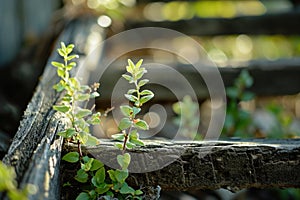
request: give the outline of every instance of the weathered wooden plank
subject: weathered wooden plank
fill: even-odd
[[[194,18],[190,20],[182,20],[174,22],[169,21],[155,22],[148,21],[138,22],[128,22],[126,26],[128,30],[129,29],[143,27],[162,27],[172,29],[184,33],[188,35],[219,35],[242,34],[260,35],[263,34],[274,34],[295,35],[300,33],[300,23],[299,19],[300,15],[300,12],[296,11],[290,11],[290,12],[274,14],[267,14],[259,16],[244,16],[232,18]]]
[[[254,80],[254,85],[249,89],[258,96],[272,96],[296,94],[300,92],[300,81],[299,77],[300,71],[300,58],[294,58],[292,59],[282,59],[274,61],[261,60],[245,62],[247,63],[232,64],[226,67],[219,67],[218,69],[222,77],[225,87],[232,86],[235,79],[244,68],[249,71]],[[199,99],[203,99],[209,97],[207,87],[202,77],[204,75],[208,76],[212,71],[210,67],[204,65],[201,74],[196,70],[194,66],[186,64],[169,64],[168,66],[173,67],[177,72],[185,77],[192,87]],[[98,100],[102,102],[107,102],[111,100],[111,94],[116,84],[124,70],[119,68],[122,64],[117,63],[108,69],[106,73],[102,76],[100,81],[101,85],[101,98]],[[167,75],[169,81],[171,81],[178,95],[182,97],[187,94],[185,89],[181,89],[183,84],[181,80],[168,76],[168,72],[164,73],[163,68],[153,67],[149,66],[147,75],[150,80],[161,80],[159,81],[165,80]],[[160,87],[156,85],[151,85],[151,89],[156,93],[155,97],[152,101],[176,101],[178,100],[168,89]],[[145,59],[144,64],[147,64],[147,59]],[[150,60],[149,63],[154,62]]]
[[[291,187],[300,188],[300,139],[278,140],[273,140],[256,139],[252,140],[232,141],[173,141],[171,142],[163,140],[146,141],[146,146],[129,151],[133,160],[128,168],[133,173],[129,179],[130,184],[137,186],[152,186],[159,185],[164,190],[176,190],[181,191],[203,189],[212,189],[225,188],[234,191],[249,187],[265,188],[278,187],[282,188]],[[111,166],[115,166],[114,155],[121,152],[115,149],[114,143],[110,141],[104,141],[100,146],[86,148],[84,152],[90,154],[104,162],[111,164]],[[157,170],[149,172],[143,173],[155,165]],[[169,159],[170,165],[165,165]]]
[[[61,60],[55,50],[50,56],[42,77],[30,102],[27,107],[17,132],[7,153],[3,158],[3,162],[14,167],[17,175],[17,181],[21,187],[29,182],[38,188],[38,193],[29,197],[32,199],[60,199],[60,173],[59,169],[61,156],[62,142],[62,138],[56,136],[56,133],[62,130],[65,124],[64,119],[53,111],[52,107],[60,97],[52,87],[59,81],[55,68],[51,66],[51,61],[56,60]],[[64,41],[66,44],[75,42],[76,46],[85,47],[85,40],[76,40],[79,34],[81,36],[87,34],[91,31],[91,27],[97,22],[91,19],[82,19],[70,23],[58,39],[56,46],[60,45],[60,41]],[[77,68],[73,71],[74,75],[78,69]]]

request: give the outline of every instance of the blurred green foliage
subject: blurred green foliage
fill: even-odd
[[[28,195],[36,193],[36,187],[30,184],[26,186],[23,190],[19,190],[17,187],[16,179],[16,175],[14,169],[11,167],[7,166],[0,161],[0,194],[5,192],[9,198],[9,199],[14,200],[18,199],[19,200],[26,200],[28,199]]]
[[[173,120],[174,124],[181,128],[180,133],[182,136],[191,139],[201,140],[202,136],[199,134],[197,134],[199,123],[200,118],[199,113],[199,106],[197,102],[193,101],[191,97],[189,96],[185,96],[182,101],[177,102],[172,106],[173,110],[177,115]]]
[[[226,114],[225,122],[223,127],[222,134],[230,137],[236,136],[234,137],[248,137],[250,132],[250,126],[252,123],[251,113],[241,108],[238,104],[242,101],[248,101],[253,99],[255,95],[251,92],[245,90],[249,88],[253,85],[253,79],[247,71],[243,70],[234,82],[233,86],[226,89],[228,100]]]

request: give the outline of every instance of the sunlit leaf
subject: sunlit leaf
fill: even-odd
[[[138,82],[138,86],[141,87],[148,83],[150,81],[147,79],[143,79]]]
[[[124,155],[118,155],[117,158],[118,163],[121,167],[123,171],[124,170],[127,169],[130,163],[131,158],[129,153],[125,153]]]
[[[125,116],[130,117],[131,117],[132,113],[133,113],[132,109],[133,108],[127,105],[122,105],[124,106],[120,106],[121,111]]]
[[[124,74],[121,76],[128,81],[131,82],[133,80],[131,76]]]
[[[142,120],[136,120],[138,121],[134,123],[134,126],[137,128],[144,130],[148,130],[149,128],[148,123],[147,125],[146,121]]]
[[[118,126],[120,130],[124,130],[128,128],[132,125],[132,123],[129,118],[125,118],[127,117],[123,118],[122,119],[119,124],[119,126]]]
[[[137,65],[135,65],[137,69],[139,69],[143,62],[143,59],[141,59],[135,64]]]
[[[88,109],[83,109],[79,107],[78,107],[76,111],[75,116],[78,118],[82,118],[87,116],[93,113],[92,112],[92,111]]]
[[[60,112],[65,113],[69,111],[71,107],[67,105],[55,105],[54,104],[53,109]]]
[[[100,140],[94,136],[90,135],[87,136],[87,142],[86,140],[85,145],[90,146],[95,146],[99,144],[100,144]]]
[[[143,104],[147,102],[153,98],[155,96],[153,95],[145,95],[147,96],[143,96],[140,100],[140,104]]]
[[[90,171],[94,171],[99,169],[100,168],[104,166],[104,164],[100,161],[96,159],[94,159],[91,167]]]
[[[65,67],[64,64],[54,61],[50,63],[55,67],[60,68],[64,68]]]
[[[80,93],[76,95],[76,100],[79,101],[84,101],[89,100],[90,96],[91,95],[87,94]]]
[[[125,97],[130,101],[134,102],[138,100],[138,98],[137,97],[133,95],[125,94]]]
[[[123,141],[125,137],[123,133],[119,133],[121,134],[114,134],[111,136],[114,140]]]
[[[154,96],[154,93],[152,91],[148,90],[144,90],[139,94],[142,95],[150,95]]]

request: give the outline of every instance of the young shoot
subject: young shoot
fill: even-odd
[[[101,114],[98,112],[93,113],[94,106],[89,109],[80,107],[79,105],[86,104],[91,99],[99,96],[97,90],[100,84],[96,83],[91,86],[85,85],[81,85],[79,81],[75,77],[71,77],[70,72],[77,64],[73,60],[79,56],[75,54],[71,54],[74,47],[73,43],[67,46],[62,42],[60,47],[57,51],[64,61],[60,62],[53,61],[52,65],[57,68],[57,74],[61,79],[53,88],[58,92],[64,92],[64,94],[60,101],[58,105],[53,106],[53,109],[65,115],[69,122],[69,126],[63,131],[57,134],[61,136],[70,142],[78,144],[78,155],[74,152],[75,155],[82,157],[82,154],[80,145],[95,145],[99,143],[98,139],[90,134],[90,125],[100,124],[100,118]]]
[[[143,146],[144,144],[139,138],[138,130],[148,130],[149,128],[147,122],[137,117],[141,110],[142,105],[150,100],[154,97],[154,93],[147,89],[140,89],[150,81],[147,79],[142,79],[144,74],[147,73],[147,70],[141,66],[143,61],[141,58],[135,65],[129,58],[126,68],[127,74],[122,74],[123,78],[127,80],[131,84],[133,85],[133,88],[128,90],[125,96],[131,103],[131,105],[124,105],[120,106],[121,111],[124,116],[121,120],[118,127],[122,133],[113,135],[113,138],[123,142],[121,145],[121,143],[115,144],[118,148],[123,150],[123,153],[125,153],[126,149],[131,149],[137,146]]]

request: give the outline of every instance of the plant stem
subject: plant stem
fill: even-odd
[[[79,140],[77,140],[77,144],[78,152],[81,158],[82,157],[83,157],[81,148],[81,144]]]
[[[125,131],[125,136],[124,140],[122,153],[124,154],[126,150],[126,144],[128,140],[128,138],[133,126],[131,124],[130,129],[129,127],[127,134]]]

